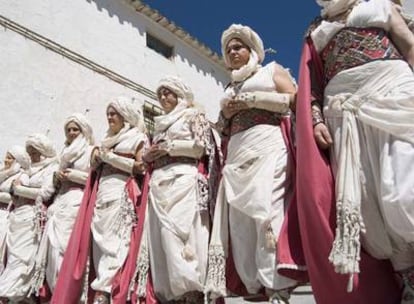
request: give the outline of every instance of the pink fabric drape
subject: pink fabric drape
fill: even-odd
[[[78,303],[81,295],[84,281],[84,274],[87,264],[87,260],[90,255],[91,233],[91,225],[99,183],[100,175],[100,170],[96,171],[92,171],[89,175],[80,208],[64,257],[55,290],[52,296],[51,303],[56,304],[73,304]],[[123,266],[116,276],[113,283],[112,290],[112,302],[118,304],[126,303],[128,295],[131,279],[135,271],[136,260],[142,235],[147,200],[148,186],[148,173],[144,180],[143,194],[142,196],[134,177],[127,180],[126,187],[129,197],[133,203],[138,219],[138,221],[131,234],[131,240],[130,247],[127,258]],[[88,296],[88,303],[92,303],[94,293],[89,287]],[[91,262],[89,283],[93,280],[94,273],[92,260]],[[140,302],[143,303],[156,303],[156,301]]]
[[[354,275],[353,292],[347,293],[348,276],[337,274],[328,260],[334,237],[335,225],[335,204],[334,181],[328,159],[326,154],[318,148],[313,136],[313,128],[311,118],[311,74],[310,65],[314,66],[317,72],[321,72],[318,59],[314,57],[316,53],[310,40],[308,40],[303,49],[300,68],[296,115],[297,119],[296,142],[297,149],[296,156],[297,163],[296,184],[296,202],[289,207],[297,209],[289,211],[297,214],[298,220],[292,224],[291,230],[300,231],[302,247],[296,247],[295,251],[282,251],[290,246],[284,246],[283,240],[290,237],[281,237],[281,245],[279,255],[279,263],[290,263],[294,261],[301,263],[304,258],[315,298],[318,304],[364,304],[368,303],[385,304],[400,303],[401,288],[389,261],[376,259],[361,251],[361,272]],[[292,270],[283,270],[283,274],[287,275],[293,278],[304,277],[302,273]],[[289,234],[289,229],[283,229],[285,234]]]

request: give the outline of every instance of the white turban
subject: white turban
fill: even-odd
[[[110,102],[107,107],[113,107],[124,119],[127,122],[134,127],[138,127],[142,132],[145,128],[144,121],[143,108],[143,104],[136,99],[127,98],[127,97],[120,96],[111,101]]]
[[[326,17],[333,17],[342,13],[343,13],[353,6],[357,0],[316,0],[317,4],[322,7],[321,14],[321,16]]]
[[[12,146],[8,151],[15,159],[18,164],[24,169],[28,169],[30,166],[31,161],[29,156],[24,147],[20,146]]]
[[[83,114],[79,113],[74,113],[67,118],[64,124],[64,128],[66,132],[66,130],[67,125],[71,122],[75,123],[80,127],[81,131],[81,132],[87,140],[89,144],[93,144],[94,140],[92,128],[89,122],[85,116]]]
[[[52,143],[50,139],[46,136],[38,133],[39,134],[34,134],[30,135],[26,141],[26,147],[31,146],[34,148],[44,156],[48,158],[50,158],[56,156],[56,152]]]
[[[264,61],[265,53],[263,43],[261,39],[258,34],[249,27],[239,24],[232,24],[228,29],[223,32],[221,39],[222,54],[224,58],[226,65],[230,65],[227,54],[226,49],[227,45],[229,41],[235,38],[239,39],[251,49],[255,51],[258,57],[258,64]]]
[[[193,103],[194,97],[192,90],[188,87],[181,78],[174,76],[166,76],[160,80],[156,91],[157,95],[158,95],[160,89],[163,87],[167,88],[173,92],[180,98],[187,102],[187,104],[191,105]]]

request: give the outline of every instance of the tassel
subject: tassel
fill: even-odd
[[[194,251],[191,246],[187,244],[188,245],[185,245],[181,253],[182,257],[187,261],[191,261],[195,259],[195,255]]]
[[[267,229],[265,234],[266,248],[269,249],[273,250],[276,249],[277,241],[276,243],[276,238],[270,225],[269,223],[269,227]]]
[[[350,293],[353,291],[353,279],[354,275],[353,273],[349,275],[349,277],[347,287],[347,292]]]

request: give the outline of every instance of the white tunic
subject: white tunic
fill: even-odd
[[[46,276],[47,282],[51,290],[53,291],[56,284],[59,271],[63,258],[73,227],[83,195],[83,185],[74,186],[67,188],[64,184],[57,194],[51,206],[49,206],[47,213],[47,222],[43,237],[47,237],[47,253]],[[80,157],[74,162],[70,168],[72,170],[77,170],[82,174],[88,175],[87,174],[89,170],[90,158],[92,148],[88,147]]]
[[[414,76],[407,63],[401,60],[383,60],[375,61],[340,72],[330,80],[325,89],[324,115],[334,140],[332,155],[333,167],[337,183],[336,187],[337,201],[347,202],[357,212],[360,207],[366,232],[362,234],[363,245],[367,251],[377,258],[390,258],[396,271],[414,266],[414,251],[409,244],[414,242],[414,211],[413,206],[414,197]],[[391,12],[389,0],[371,0],[360,4],[353,9],[346,22],[347,26],[366,27],[373,26],[388,29]],[[323,22],[312,35],[318,50],[322,49],[342,26],[338,23]],[[355,265],[337,263],[338,269],[352,272]],[[333,262],[344,260],[342,254],[334,249]]]
[[[280,126],[259,124],[231,136],[228,145],[227,159],[222,172],[222,178],[217,205],[229,203],[229,228],[232,252],[236,270],[249,293],[255,294],[263,287],[273,290],[279,290],[295,285],[295,281],[282,276],[277,273],[276,257],[276,249],[266,245],[266,233],[271,229],[276,240],[280,231],[288,201],[288,195],[290,188],[290,168],[287,149]],[[271,63],[261,68],[254,75],[246,80],[238,92],[267,91],[276,91],[273,75],[275,67],[274,63]],[[234,90],[230,86],[227,91]]]
[[[125,186],[130,174],[126,173],[119,174],[115,174],[103,175],[100,179],[96,202],[92,222],[93,246],[93,258],[96,275],[96,279],[91,283],[91,287],[95,290],[110,293],[112,286],[112,281],[118,271],[124,263],[129,249],[131,230],[133,225],[132,221],[124,222],[129,215],[124,212],[131,212],[130,202],[126,200]],[[135,156],[139,144],[145,141],[145,134],[132,131],[130,136],[127,136],[113,148],[113,152]],[[111,166],[106,164],[103,166]]]
[[[19,196],[14,203],[16,207],[10,212],[9,219],[9,228],[7,234],[7,264],[5,269],[0,278],[0,297],[6,297],[13,300],[18,300],[26,296],[31,286],[31,277],[34,271],[35,257],[38,247],[40,239],[38,221],[36,217],[37,211],[34,202],[27,204],[27,200]],[[43,184],[49,183],[52,178],[54,172],[57,168],[57,162],[53,159],[46,159],[38,163],[32,164],[32,167],[20,177],[21,184],[27,187],[40,189]]]
[[[201,195],[198,185],[200,177],[196,163],[192,164],[185,164],[177,162],[154,170],[152,174],[150,183],[148,217],[149,227],[148,232],[150,264],[155,293],[161,301],[167,301],[179,298],[188,292],[197,291],[202,292],[206,275],[209,232],[208,215],[207,210],[201,211]],[[200,113],[195,109],[188,108],[182,111],[186,113],[172,123],[162,134],[155,138],[154,145],[160,140],[177,140],[194,141],[196,136],[193,132],[191,121]]]
[[[0,275],[5,267],[3,263],[7,247],[6,244],[6,238],[8,227],[8,218],[9,212],[8,207],[11,201],[11,196],[9,193],[10,187],[11,189],[12,182],[20,176],[21,172],[20,170],[11,172],[11,175],[4,176],[3,180],[0,179]]]

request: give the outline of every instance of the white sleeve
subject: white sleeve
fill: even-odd
[[[69,180],[78,184],[85,185],[86,181],[88,177],[88,173],[80,170],[72,169],[67,169],[68,171],[67,177]]]

